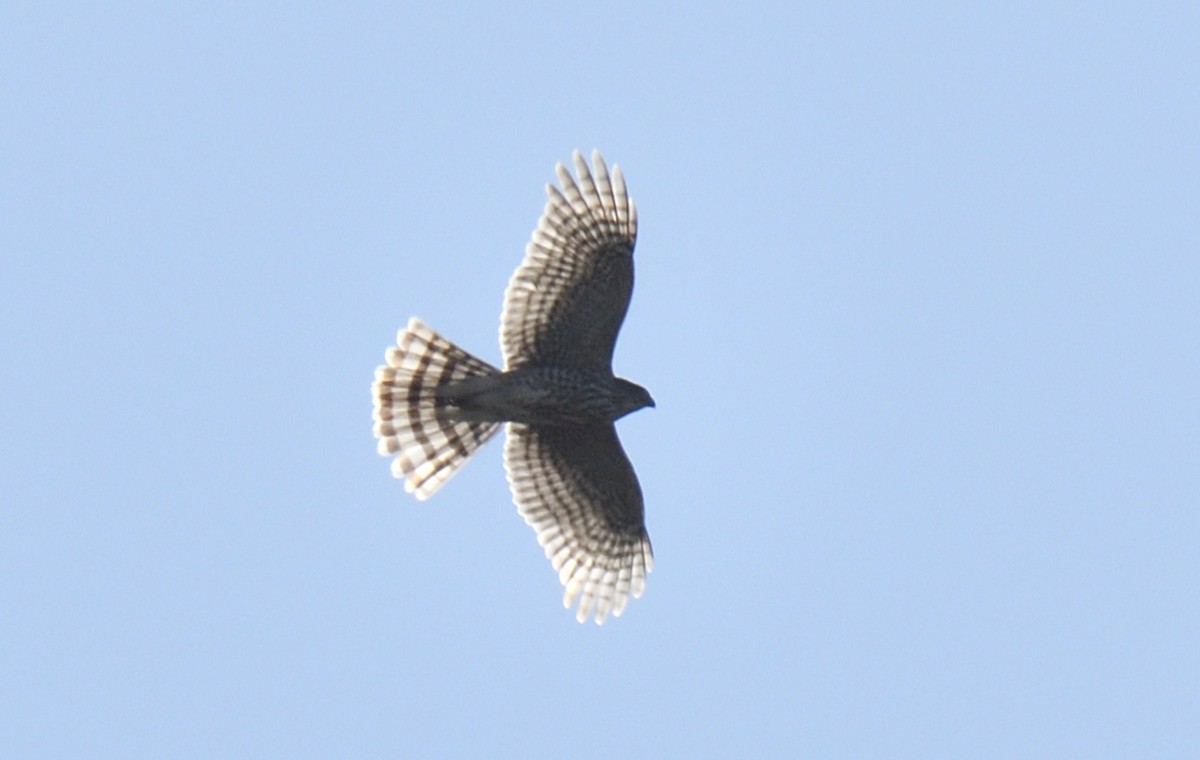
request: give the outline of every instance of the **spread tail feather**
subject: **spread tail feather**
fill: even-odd
[[[398,336],[397,345],[386,352],[386,364],[377,368],[372,391],[374,402],[374,433],[378,439],[378,452],[384,456],[396,455],[392,465],[393,474],[406,480],[406,490],[422,500],[432,495],[485,443],[499,430],[499,423],[464,420],[455,415],[452,407],[436,399],[438,387],[476,377],[498,374],[498,369],[460,349],[414,317]]]

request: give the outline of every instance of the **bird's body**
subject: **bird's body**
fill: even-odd
[[[653,405],[644,389],[630,382],[601,371],[539,366],[471,378],[439,387],[436,393],[438,403],[452,408],[460,419],[491,422],[519,422],[529,424],[557,425],[610,423],[642,406]]]
[[[573,157],[578,181],[558,164],[561,189],[547,186],[549,200],[520,265],[510,281],[501,318],[501,343],[506,365],[503,371],[469,354],[413,317],[376,373],[374,420],[381,455],[396,456],[391,469],[420,500],[430,496],[506,423],[505,463],[515,503],[536,534],[564,586],[564,605],[579,599],[577,618],[582,622],[592,615],[599,624],[610,614],[621,615],[629,596],[639,597],[654,559],[643,519],[643,497],[638,481],[616,435],[614,420],[654,403],[646,389],[612,374],[612,351],[631,296],[637,219],[618,167],[609,175],[600,153],[593,153],[592,171],[577,151]]]

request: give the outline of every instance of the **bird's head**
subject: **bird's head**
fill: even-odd
[[[644,387],[621,378],[616,378],[616,392],[615,396],[616,420],[643,407],[654,407],[655,403],[649,392]]]

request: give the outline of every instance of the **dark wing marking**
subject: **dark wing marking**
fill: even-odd
[[[613,425],[585,426],[532,426],[509,422],[505,458],[509,481],[519,512],[536,533],[564,588],[564,606],[570,607],[578,596],[577,618],[581,623],[593,614],[598,625],[610,614],[618,617],[625,609],[629,596],[640,597],[653,564],[652,548],[643,523],[643,498],[634,470],[623,450]]]
[[[556,168],[562,189],[547,185],[548,203],[526,249],[525,258],[510,280],[501,319],[501,343],[507,369],[537,365],[610,370],[614,345],[631,297],[633,282],[633,254],[637,231],[636,207],[628,196],[620,169],[614,165],[611,180],[600,152],[593,152],[591,172],[578,150],[573,156],[578,182],[561,163]]]

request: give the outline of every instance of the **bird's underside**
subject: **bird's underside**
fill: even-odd
[[[531,525],[564,586],[564,606],[578,600],[577,619],[603,622],[609,614],[620,616],[630,596],[639,597],[654,559],[643,519],[643,499],[636,475],[617,437],[614,420],[654,402],[644,388],[612,375],[612,352],[632,291],[636,212],[618,168],[610,175],[597,151],[590,171],[579,152],[574,153],[575,179],[559,164],[560,188],[547,186],[548,201],[522,262],[509,283],[501,319],[501,344],[505,359],[504,372],[464,351],[415,318],[399,334],[396,347],[390,348],[373,384],[375,430],[381,455],[394,456],[392,470],[420,500],[430,496],[506,423],[505,463],[513,498],[526,522]]]
[[[501,422],[517,422],[539,425],[592,425],[610,423],[620,416],[644,405],[638,386],[633,386],[636,390],[627,390],[628,381],[613,377],[610,372],[552,367],[526,366],[520,369],[469,378],[439,386],[435,392],[436,405],[452,407],[456,418],[463,420]]]

